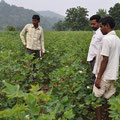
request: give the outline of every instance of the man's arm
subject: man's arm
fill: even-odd
[[[41,57],[44,56],[45,51],[44,44],[44,35],[43,30],[42,28],[41,38],[40,38],[41,50]]]
[[[99,72],[97,78],[95,82],[95,86],[99,89],[100,89],[100,85],[102,76],[107,66],[108,60],[109,57],[107,56],[103,56],[103,59],[101,63]]]
[[[23,45],[25,45],[25,49],[26,48],[26,44],[24,36],[27,31],[27,24],[23,29],[20,34],[20,37],[22,41]]]

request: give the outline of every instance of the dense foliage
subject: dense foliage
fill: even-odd
[[[113,7],[111,7],[109,11],[109,15],[110,15],[114,18],[116,23],[116,27],[114,28],[119,29],[120,29],[120,3],[116,3]]]
[[[54,30],[63,31],[69,30],[74,31],[86,30],[90,30],[89,21],[88,17],[87,19],[88,13],[87,9],[79,6],[78,7],[70,8],[66,10],[66,16],[64,21],[60,21],[55,24],[54,25]]]
[[[54,25],[54,29],[57,30],[61,31],[61,27],[64,30],[71,30],[75,31],[82,30],[91,30],[89,26],[89,19],[87,18],[88,14],[88,12],[86,8],[83,8],[79,6],[78,7],[74,7],[66,10],[66,16],[64,21],[60,22],[60,21]],[[116,3],[114,6],[109,9],[108,13],[107,15],[107,11],[103,9],[97,9],[99,10],[95,13],[101,16],[102,17],[109,16],[109,15],[113,17],[115,19],[116,25],[115,29],[118,30],[120,29],[120,3]]]
[[[6,29],[8,31],[16,31],[16,28],[14,26],[8,25]]]
[[[62,20],[58,21],[58,22],[54,24],[53,29],[56,31],[67,31],[68,29],[66,22],[67,21],[63,21]]]
[[[33,62],[37,64],[36,67],[37,72],[33,72],[31,65],[29,63],[32,58],[32,56],[25,54],[25,49],[20,40],[18,32],[0,32],[0,92],[0,120],[95,120],[95,108],[100,105],[99,102],[103,100],[99,98],[96,102],[96,99],[92,93],[92,85],[90,76],[90,70],[89,65],[86,61],[87,54],[90,41],[92,36],[92,32],[81,31],[79,32],[45,32],[45,41],[46,55],[41,59]],[[115,98],[111,98],[110,105],[111,103],[111,115],[114,120],[119,120],[120,114],[116,114],[120,112],[118,105],[119,105],[119,95]],[[117,95],[119,94],[120,86],[119,80],[116,85],[117,85]],[[119,30],[117,34],[120,34]],[[29,72],[29,78],[27,77]]]
[[[97,10],[96,14],[102,16],[100,17],[104,17],[108,15],[106,10],[104,9],[98,9],[98,12]]]
[[[69,29],[70,29],[74,31],[82,30],[86,30],[86,28],[87,28],[89,24],[87,16],[88,16],[88,12],[86,8],[83,8],[79,6],[80,7],[75,8],[71,8],[66,10],[66,18],[65,19]]]

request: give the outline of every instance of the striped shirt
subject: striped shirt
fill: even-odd
[[[25,47],[28,48],[32,50],[40,50],[44,52],[42,53],[45,53],[44,42],[44,36],[42,27],[38,26],[38,28],[35,28],[33,24],[27,24],[23,29],[20,34],[20,38],[21,38],[23,44],[27,46]],[[25,38],[25,34],[26,36],[26,41]]]

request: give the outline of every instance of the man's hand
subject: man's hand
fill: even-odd
[[[103,59],[101,63],[99,72],[97,76],[97,78],[95,82],[95,86],[99,89],[100,89],[100,85],[102,76],[106,68],[108,62],[108,58],[110,57],[107,56],[103,56]]]
[[[100,88],[101,79],[97,78],[95,82],[95,85],[99,90]]]
[[[94,56],[93,60],[96,59],[96,56]]]
[[[43,51],[41,51],[41,57],[45,56],[44,55]]]

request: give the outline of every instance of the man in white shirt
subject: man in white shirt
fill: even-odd
[[[25,46],[27,53],[31,55],[32,53],[33,55],[33,60],[40,57],[40,53],[41,53],[41,57],[44,56],[45,51],[44,44],[44,36],[42,27],[38,25],[40,21],[40,19],[39,15],[33,15],[32,20],[32,24],[27,24],[23,29],[20,34],[20,37],[24,46]],[[33,70],[35,67],[35,63],[33,66]],[[25,39],[25,34],[26,36],[26,42]]]
[[[115,27],[115,23],[112,17],[108,16],[109,17],[102,18],[101,21],[101,25],[100,25],[102,33],[104,34],[104,38],[103,38],[101,46],[97,55],[95,66],[93,72],[97,77],[93,88],[93,93],[94,93],[96,97],[102,97],[106,99],[106,102],[115,92],[114,82],[116,81],[118,76],[119,65],[120,47],[120,40],[117,36],[114,30],[112,29]],[[97,108],[97,120],[102,120],[101,117],[101,109],[100,111],[101,107]],[[106,119],[109,120],[110,120],[110,118]]]
[[[99,20],[102,18],[98,15],[92,15],[94,16],[90,17],[90,21],[91,27],[94,31],[94,33],[90,44],[89,49],[87,60],[88,61],[90,62],[91,68],[91,73],[93,70],[96,58],[97,52],[98,54],[99,47],[100,47],[103,36],[103,34],[101,32],[99,26],[100,28]],[[95,76],[92,72],[92,82],[93,84],[95,80]]]

